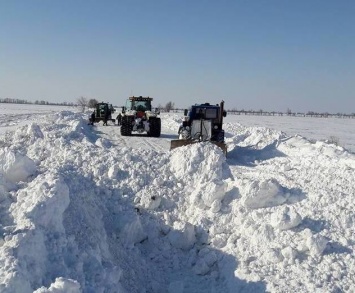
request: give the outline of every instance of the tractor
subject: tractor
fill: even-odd
[[[145,97],[139,96],[137,97],[133,96],[128,98],[126,102],[126,106],[122,107],[121,134],[123,136],[131,136],[133,132],[137,134],[145,134],[151,137],[160,137],[161,133],[161,118],[157,116],[160,114],[159,111],[152,111],[152,107],[151,102],[154,99],[150,97]]]
[[[116,119],[112,118],[112,114],[115,112],[115,108],[111,104],[103,102],[96,104],[94,112],[95,114],[95,118],[94,122],[96,122],[105,121],[105,117],[107,117],[107,120],[112,120],[110,121],[115,122],[115,120]]]
[[[220,104],[212,105],[210,103],[198,104],[192,105],[189,110],[185,108],[184,115],[185,117],[183,122],[180,126],[178,132],[179,139],[173,140],[171,142],[171,150],[178,147],[204,141],[209,141],[220,147],[226,156],[227,151],[227,147],[224,141],[224,130],[222,129],[223,121],[223,117],[226,117],[227,113],[224,109],[224,100]]]

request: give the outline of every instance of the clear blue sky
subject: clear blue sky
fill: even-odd
[[[74,0],[0,0],[0,98],[11,97],[33,101],[38,100],[75,102],[80,96],[108,101],[121,106],[129,95],[153,96],[156,105],[173,101],[177,107],[186,107],[193,103],[205,102],[218,103],[223,98],[226,102],[226,108],[287,111],[287,107],[293,111],[306,111],[355,113],[355,1],[351,0],[180,0],[128,0],[124,1]]]

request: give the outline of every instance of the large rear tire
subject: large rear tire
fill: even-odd
[[[161,119],[156,117],[152,117],[150,118],[149,119],[149,124],[150,130],[148,134],[148,135],[152,137],[160,137],[161,133]]]
[[[132,121],[131,117],[127,116],[126,116],[122,117],[120,132],[121,131],[121,136],[131,136],[132,132]]]

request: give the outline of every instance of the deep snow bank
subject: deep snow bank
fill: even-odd
[[[185,291],[204,292],[209,288],[227,290],[230,279],[220,278],[224,271],[216,265],[225,258],[224,254],[209,245],[208,228],[204,220],[204,211],[216,213],[220,210],[227,187],[225,171],[228,167],[221,151],[213,145],[197,145],[187,149],[182,148],[172,153],[158,154],[154,151],[125,148],[117,149],[97,135],[78,114],[63,112],[50,118],[56,123],[24,126],[11,135],[6,134],[6,147],[1,154],[1,160],[5,162],[2,174],[3,197],[9,199],[8,208],[1,211],[8,221],[3,223],[4,234],[0,257],[2,292],[99,292],[181,292]],[[13,183],[12,188],[8,188],[7,182]],[[240,280],[240,286],[246,285]]]
[[[289,291],[308,292],[322,291],[327,292],[348,291],[354,283],[355,262],[352,253],[354,240],[354,156],[335,146],[319,142],[312,143],[301,137],[288,137],[281,133],[262,128],[247,128],[237,124],[227,124],[229,152],[226,160],[219,148],[206,142],[165,152],[150,149],[123,147],[118,148],[110,141],[100,136],[100,127],[90,128],[80,114],[62,112],[46,118],[43,123],[30,124],[0,138],[1,146],[0,193],[1,207],[0,276],[1,292],[165,292],[173,293],[200,292],[281,292]],[[167,123],[176,126],[176,120]]]

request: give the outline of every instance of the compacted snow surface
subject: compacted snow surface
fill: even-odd
[[[341,146],[296,135],[290,135],[270,128],[241,125],[237,117],[226,117],[225,126],[228,148],[227,158],[216,145],[202,143],[169,151],[170,140],[175,138],[182,114],[162,115],[162,134],[159,139],[141,136],[121,137],[118,125],[87,125],[88,113],[83,114],[74,109],[60,110],[54,107],[37,113],[30,106],[22,112],[3,111],[0,117],[0,187],[0,292],[18,293],[137,292],[179,293],[214,292],[355,292],[354,226],[355,220],[355,155]]]

